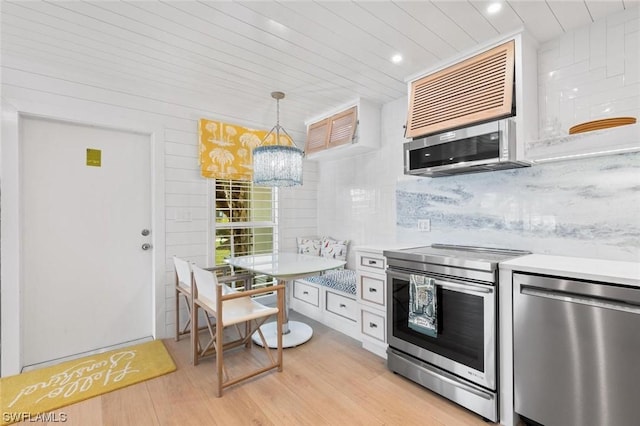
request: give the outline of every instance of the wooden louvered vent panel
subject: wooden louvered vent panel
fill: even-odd
[[[415,81],[411,86],[409,113],[406,136],[410,139],[488,120],[512,115],[514,68],[514,41],[510,41],[466,60]]]
[[[330,118],[331,123],[330,132],[328,143],[328,148],[335,146],[351,143],[353,139],[357,122],[357,107],[353,107],[345,111],[335,115]]]
[[[328,132],[330,125],[329,117],[321,121],[311,124],[308,128],[306,144],[305,151],[308,154],[320,151],[326,148],[327,144],[328,136]]]
[[[306,146],[305,149],[306,154],[310,154],[341,145],[351,143],[353,140],[357,123],[357,106],[353,107],[322,120],[311,124],[308,126]]]

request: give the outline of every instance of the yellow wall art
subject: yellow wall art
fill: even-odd
[[[269,130],[257,130],[243,127],[239,125],[204,119],[199,119],[199,156],[202,176],[209,178],[240,180],[248,181],[252,180],[252,155],[253,149],[260,146],[276,144],[276,136],[274,132],[265,140]],[[294,143],[286,135],[280,134],[280,145],[290,146]]]

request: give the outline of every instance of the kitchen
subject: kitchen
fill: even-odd
[[[401,90],[381,104],[380,148],[358,156],[356,168],[353,157],[305,162],[304,186],[280,191],[280,250],[295,250],[295,237],[302,235],[330,235],[351,240],[353,246],[404,243],[423,247],[434,242],[519,249],[542,254],[638,262],[638,244],[638,154],[614,155],[537,164],[531,168],[433,179],[404,176],[402,146],[407,115],[407,94]],[[160,160],[167,167],[159,176],[162,196],[168,204],[158,206],[156,231],[167,230],[154,238],[156,283],[162,289],[172,286],[167,259],[171,253],[183,253],[204,264],[210,256],[210,245],[193,231],[207,232],[206,185],[199,176],[195,159],[197,131],[195,121],[203,116],[269,128],[275,115],[268,94],[272,90],[285,90],[288,96],[282,101],[283,123],[300,145],[304,139],[304,121],[349,101],[353,94],[325,99],[323,110],[302,108],[296,99],[305,96],[283,87],[267,87],[248,102],[233,99],[210,106],[198,93],[183,101],[150,92],[157,84],[134,90],[128,80],[112,83],[91,64],[71,70],[42,47],[42,29],[30,22],[29,13],[46,22],[72,19],[72,12],[48,4],[41,12],[19,6],[3,4],[3,99],[11,105],[3,107],[3,131],[11,132],[11,106],[17,112],[112,127],[138,129],[159,135],[161,141]],[[637,4],[621,1],[616,12],[593,23],[559,33],[538,47],[538,110],[542,152],[546,142],[577,123],[607,116],[639,116]],[[11,206],[17,206],[16,151],[12,151],[11,136],[3,134],[2,241],[3,276],[2,361],[3,373],[17,358],[5,341],[19,341],[19,331],[10,325],[20,303],[15,264],[19,236],[14,234],[19,213]],[[592,95],[567,97],[555,78],[579,82],[585,73],[584,63],[607,62],[591,73],[595,79],[578,86]],[[172,315],[158,314],[157,336],[170,336],[173,328]],[[277,17],[267,5],[259,13],[229,3],[229,13]],[[80,9],[85,15],[107,13],[86,4]],[[141,21],[145,14],[135,8],[125,8],[126,13]],[[185,157],[194,157],[193,167],[174,166]],[[417,232],[420,221],[429,220],[430,232]],[[159,312],[169,311],[170,301],[161,300],[157,306]],[[305,115],[294,121],[287,115],[300,108]],[[264,98],[264,108],[248,108],[257,98]],[[414,64],[414,73],[429,67],[426,62]],[[493,37],[476,38],[476,44],[498,36],[495,30]],[[27,36],[20,27],[31,29],[35,35]],[[516,1],[509,9],[523,12]],[[353,266],[355,253],[351,249],[349,263]],[[483,2],[473,2],[474,14]],[[119,75],[128,75],[126,69],[114,70]],[[449,5],[439,6],[453,16]],[[471,3],[464,2],[458,6],[468,9]],[[616,42],[614,37],[623,37],[624,43]],[[87,70],[96,71],[89,79]],[[605,113],[606,104],[614,110]],[[629,86],[614,86],[621,81]],[[306,200],[302,209],[298,200]],[[24,57],[31,50],[33,57]]]

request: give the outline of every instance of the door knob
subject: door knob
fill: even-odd
[[[141,247],[142,249],[143,250],[148,250],[152,248],[152,245],[148,243],[144,243],[144,245],[143,243]]]
[[[141,234],[143,236],[148,236],[150,234],[150,230],[148,229],[142,229]]]

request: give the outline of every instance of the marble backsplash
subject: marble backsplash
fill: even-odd
[[[640,261],[640,153],[624,154],[536,165],[528,168],[437,178],[402,177],[396,187],[397,241],[419,245],[445,243],[530,250],[536,253],[617,260]],[[420,231],[417,223],[421,220],[430,220],[431,231]]]

